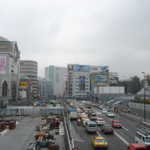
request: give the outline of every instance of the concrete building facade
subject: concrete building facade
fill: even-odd
[[[21,60],[20,63],[20,76],[22,77],[26,77],[30,80],[31,92],[32,98],[37,98],[39,96],[39,92],[38,79],[38,65],[36,61],[28,60]]]
[[[51,82],[46,80],[45,78],[39,78],[39,94],[41,98],[48,99],[51,97],[51,92],[52,94],[51,88],[52,90],[51,86]]]
[[[18,97],[18,93],[19,77],[19,65],[20,53],[16,42],[12,41],[10,41],[2,37],[0,37],[0,102],[2,106],[3,104],[9,102],[6,100],[15,101],[16,101]]]
[[[73,64],[69,64],[68,67],[68,72],[67,89],[67,94],[66,95],[70,97],[81,98],[88,98],[92,96],[94,96],[94,89],[95,87],[106,86],[111,85],[109,84],[113,82],[111,81],[114,81],[113,75],[112,73],[110,77],[109,71],[109,67],[107,66],[99,66],[85,65]],[[110,82],[110,78],[111,76],[111,80]]]
[[[66,79],[65,77],[67,73],[67,69],[64,67],[51,66],[53,65],[46,67],[45,70],[45,79],[50,82],[50,91],[52,92],[49,94],[53,97],[54,96],[58,97],[62,97],[63,96],[65,91]]]

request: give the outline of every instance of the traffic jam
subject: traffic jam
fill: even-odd
[[[99,105],[85,102],[87,101],[77,102],[69,102],[68,100],[67,105],[69,106],[68,110],[69,114],[69,118],[72,124],[74,124],[75,128],[79,129],[80,130],[76,132],[80,132],[83,130],[85,132],[84,134],[88,137],[89,141],[89,145],[94,149],[115,149],[111,146],[116,144],[116,148],[118,142],[115,143],[116,140],[120,141],[122,149],[118,147],[118,149],[139,150],[144,150],[149,149],[150,143],[150,132],[145,128],[147,127],[141,127],[137,130],[135,135],[133,135],[134,137],[134,141],[133,139],[130,143],[125,140],[124,139],[120,134],[122,130],[126,129],[123,124],[123,123],[118,115],[119,114],[114,113],[113,110],[109,110]],[[80,133],[82,137],[83,132],[82,134]]]

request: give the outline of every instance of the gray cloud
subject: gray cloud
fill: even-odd
[[[12,1],[6,0],[0,2],[0,35],[12,40],[17,40],[23,59],[33,59],[38,61],[39,65],[39,75],[43,74],[44,67],[50,64],[64,66],[69,63],[75,63],[99,65],[104,65],[102,64],[110,65],[111,70],[119,72],[121,76],[130,75],[144,71],[150,72],[148,68],[150,61],[150,46],[149,42],[150,36],[150,0],[128,0],[124,1],[118,0],[107,0],[109,1],[101,0],[47,0],[14,0]]]

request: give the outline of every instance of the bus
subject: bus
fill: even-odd
[[[143,128],[139,128],[141,129],[137,129],[135,137],[135,141],[136,143],[145,144],[146,146],[150,146],[150,133],[149,129]]]

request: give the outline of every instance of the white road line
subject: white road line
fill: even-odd
[[[150,127],[150,123],[148,122],[144,122],[143,120],[143,124],[149,125]]]
[[[121,140],[121,141],[127,145],[129,145],[129,143],[120,135],[116,132],[113,133]]]
[[[97,130],[96,134],[99,136],[101,136],[99,132]]]
[[[127,131],[129,131],[126,127],[122,126],[123,129]]]
[[[9,130],[10,129],[6,129],[0,133],[1,136],[4,136]]]

